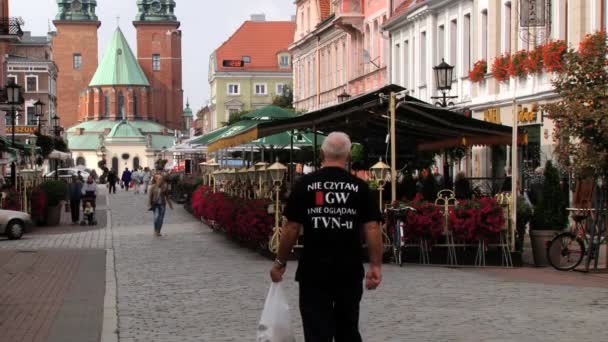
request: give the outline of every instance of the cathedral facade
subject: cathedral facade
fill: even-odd
[[[133,54],[124,37],[117,39],[116,34],[112,38],[112,43],[99,64],[98,57],[98,39],[97,30],[101,24],[96,16],[97,0],[58,0],[58,13],[54,22],[57,29],[53,42],[55,61],[60,71],[57,82],[57,111],[64,127],[70,127],[89,120],[112,119],[116,120],[129,119],[139,119],[152,121],[171,129],[180,129],[182,125],[183,101],[181,38],[180,23],[174,13],[176,4],[174,0],[137,0],[138,13],[133,23],[137,33],[137,55]]]

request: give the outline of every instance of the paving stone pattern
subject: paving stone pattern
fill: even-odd
[[[120,193],[110,198],[118,289],[119,336],[121,342],[255,341],[255,332],[269,284],[268,273],[270,262],[228,240],[224,235],[212,232],[180,208],[168,212],[162,238],[152,237],[152,214],[147,211],[144,196],[136,197],[131,193]],[[384,281],[379,291],[365,292],[362,304],[362,331],[365,341],[571,341],[578,340],[598,341],[606,339],[604,328],[608,312],[608,289],[597,287],[576,287],[512,281],[505,277],[494,277],[482,273],[436,267],[405,267],[385,266]],[[292,309],[292,317],[298,341],[303,341],[297,303],[297,286],[293,280],[296,263],[290,263],[285,283]]]

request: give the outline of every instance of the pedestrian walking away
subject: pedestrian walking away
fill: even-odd
[[[112,169],[109,173],[108,176],[107,181],[108,179],[108,185],[109,193],[112,194],[112,193],[115,194],[116,192],[116,183],[118,182],[118,178],[116,170]]]
[[[131,178],[131,180],[134,186],[134,192],[135,194],[139,194],[140,192],[141,178],[141,174],[139,170],[139,169],[135,169],[132,173]]]
[[[128,191],[132,178],[132,174],[127,167],[126,169],[125,167],[125,171],[123,171],[121,178],[121,180],[123,183],[125,190]]]
[[[81,192],[84,184],[80,180],[77,175],[72,175],[72,182],[69,187],[69,197],[72,223],[77,225],[80,221],[80,205],[82,194]]]
[[[167,205],[173,210],[173,206],[169,194],[168,187],[164,178],[161,174],[156,174],[154,177],[154,182],[149,191],[149,210],[153,211],[154,215],[154,232],[155,236],[162,236],[161,231],[163,223]]]
[[[144,170],[143,180],[144,194],[147,194],[150,183],[152,179],[152,175],[150,170],[147,166]]]
[[[350,139],[345,133],[335,132],[327,136],[321,148],[323,166],[320,170],[302,177],[296,185],[288,199],[284,214],[288,221],[282,231],[277,257],[271,269],[270,275],[273,282],[282,282],[290,254],[299,237],[301,227],[306,239],[296,273],[296,280],[299,284],[299,301],[306,342],[330,341],[343,342],[362,342],[359,330],[359,309],[363,291],[364,268],[361,236],[363,232],[367,241],[370,263],[365,283],[367,290],[376,289],[382,281],[382,234],[378,223],[381,219],[381,214],[374,203],[370,189],[364,181],[348,173],[345,168],[350,157],[351,145]]]

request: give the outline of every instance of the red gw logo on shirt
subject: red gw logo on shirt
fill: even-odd
[[[315,203],[317,206],[321,206],[324,205],[324,193],[322,191],[318,191],[317,193],[316,191]]]

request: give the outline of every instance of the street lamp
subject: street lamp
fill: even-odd
[[[60,119],[56,114],[51,118],[51,122],[53,129],[54,134],[56,138],[59,138],[61,134],[62,128],[60,125]],[[59,161],[55,159],[55,168],[54,166],[55,172],[55,180],[58,180],[58,165]]]
[[[348,101],[351,97],[351,95],[346,92],[346,89],[343,89],[342,93],[337,96],[338,102],[338,103],[342,103]]]
[[[5,87],[7,102],[7,104],[11,106],[10,114],[12,130],[11,137],[12,148],[16,147],[15,146],[15,130],[17,114],[15,107],[20,105],[23,103],[21,91],[23,89],[18,85],[13,82],[9,82],[9,84]],[[16,164],[14,160],[11,164],[11,185],[14,186],[16,185]]]
[[[256,172],[259,177],[258,188],[259,186],[258,192],[259,190],[258,197],[259,198],[263,198],[264,187],[266,174],[266,171],[269,164],[264,162],[259,162],[254,165]]]
[[[374,176],[378,183],[379,197],[379,206],[381,213],[383,209],[383,192],[385,183],[385,179],[391,169],[391,168],[380,159],[377,163],[370,168],[370,170]]]
[[[447,96],[452,88],[452,83],[453,71],[454,67],[446,63],[442,57],[442,62],[438,65],[433,68],[435,74],[435,78],[437,89],[442,92],[442,96],[435,96],[430,99],[438,99],[442,101],[436,103],[437,106],[442,107],[454,106],[453,102],[448,103],[448,99],[454,99],[459,96]]]
[[[45,107],[45,103],[44,103],[39,100],[37,100],[34,104],[35,111],[35,115],[37,119],[38,130],[38,134],[41,134],[41,126],[43,119],[42,119],[44,115],[43,110],[44,105]]]
[[[275,189],[276,194],[275,201],[275,232],[281,231],[280,230],[279,214],[280,210],[280,194],[281,186],[283,182],[285,175],[287,171],[287,167],[279,162],[277,161],[269,167],[267,169],[272,179]]]

